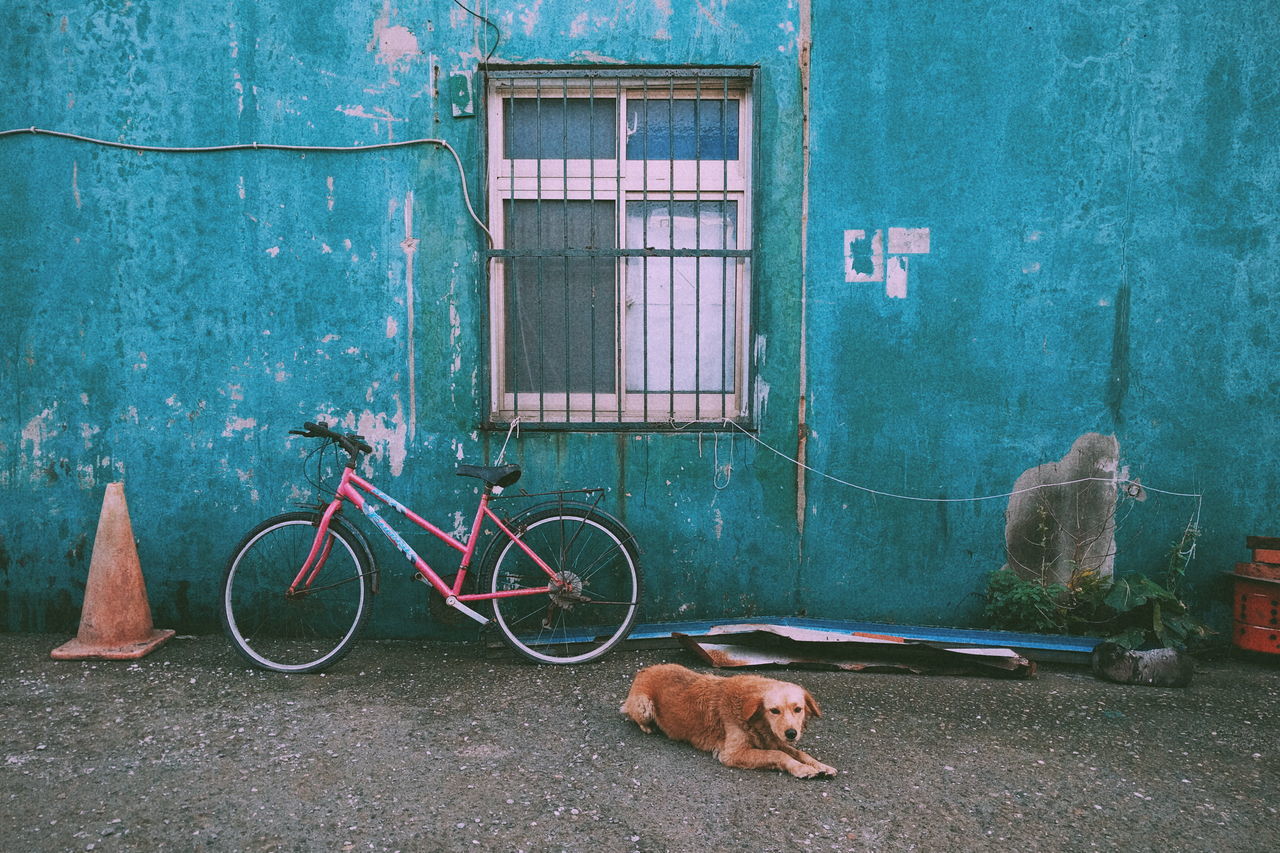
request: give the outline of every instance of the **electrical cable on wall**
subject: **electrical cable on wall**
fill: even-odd
[[[501,30],[493,21],[468,7],[458,0],[453,0],[453,3],[461,9],[493,29],[495,36],[494,43],[485,54],[484,62],[488,63],[497,49],[501,41]]]
[[[427,144],[443,148],[452,155],[458,168],[464,203],[472,219],[485,234],[491,246],[494,242],[492,233],[476,213],[470,199],[464,167],[456,150],[445,139],[425,138],[351,146],[324,146],[250,142],[208,146],[181,147],[146,145],[113,141],[35,127],[0,130],[0,138],[22,134],[45,135],[133,151],[165,153],[210,153],[243,150],[278,150],[302,152],[346,153],[406,147]],[[1165,490],[1126,479],[1091,477],[1056,483],[1044,483],[997,494],[959,498],[936,498],[899,494],[875,489],[845,480],[815,469],[770,445],[732,420],[726,419],[709,422],[694,421],[682,425],[670,424],[677,430],[686,429],[698,423],[716,423],[735,428],[766,449],[802,469],[828,480],[875,496],[916,502],[937,503],[967,503],[1009,498],[1022,493],[1090,482],[1105,482],[1177,497],[1196,498],[1197,504],[1194,520],[1198,524],[1203,497],[1202,493],[1188,493]],[[731,461],[724,472],[723,486],[717,482],[718,490],[727,487],[732,465]],[[721,475],[717,452],[716,468],[718,481]]]
[[[845,480],[815,469],[767,443],[731,419],[726,418],[712,421],[693,421],[682,425],[670,424],[675,430],[684,430],[698,423],[712,423],[735,428],[769,451],[802,469],[822,478],[875,496],[924,503],[968,503],[1010,498],[1016,495],[1046,489],[1096,482],[1111,483],[1125,488],[1128,497],[1135,497],[1143,490],[1174,497],[1195,498],[1197,502],[1193,522],[1198,525],[1203,501],[1203,493],[1186,493],[1161,489],[1127,478],[1086,477],[1057,483],[1043,483],[997,494],[957,498],[936,498],[899,494],[875,489]]]
[[[292,145],[288,144],[251,142],[205,146],[160,146],[120,142],[35,127],[0,130],[0,138],[21,134],[44,135],[115,148],[141,152],[184,154],[212,153],[247,150],[277,150],[298,152],[337,153],[349,153],[398,148],[429,144],[446,150],[452,155],[458,168],[463,201],[471,218],[485,234],[491,247],[495,241],[489,229],[476,213],[470,199],[465,172],[461,159],[456,150],[445,140],[433,138],[422,138],[391,142],[349,146]]]

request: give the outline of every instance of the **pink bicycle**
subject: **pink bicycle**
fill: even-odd
[[[547,499],[506,519],[495,512],[490,503],[522,476],[519,465],[483,466],[458,465],[457,475],[479,479],[483,485],[469,536],[461,543],[355,473],[361,456],[373,450],[359,434],[335,432],[325,424],[310,423],[290,433],[323,440],[316,466],[323,473],[323,449],[335,446],[348,455],[332,499],[315,510],[288,512],[265,520],[250,531],[236,549],[227,566],[222,587],[222,622],[237,651],[253,665],[281,672],[316,672],[345,656],[368,618],[372,595],[378,591],[379,571],[365,535],[340,513],[350,502],[413,564],[416,579],[426,582],[450,607],[483,625],[495,624],[505,643],[522,656],[541,663],[568,664],[589,661],[606,654],[627,636],[637,616],[642,584],[635,539],[621,522],[597,507],[603,489],[545,492]],[[377,511],[384,504],[462,555],[456,576],[447,580],[435,571]],[[487,579],[481,591],[463,591],[486,524],[497,530],[480,557],[478,575]],[[492,609],[492,618],[474,608]]]

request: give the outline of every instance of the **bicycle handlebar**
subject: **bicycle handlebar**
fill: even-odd
[[[336,442],[349,456],[348,467],[355,467],[359,454],[364,453],[372,453],[372,448],[366,441],[363,436],[353,433],[339,433],[329,428],[328,424],[322,422],[318,423],[306,422],[303,430],[289,430],[290,434],[311,438],[324,438]]]

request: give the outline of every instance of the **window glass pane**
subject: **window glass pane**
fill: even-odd
[[[540,98],[530,97],[508,98],[504,100],[504,140],[505,156],[510,159],[613,159],[616,155],[616,101],[612,98],[565,98],[557,91],[548,90]]]
[[[707,98],[702,99],[638,97],[627,101],[627,160],[737,160],[739,147],[739,112],[737,99]]]
[[[689,256],[685,257],[628,258],[627,264],[625,321],[627,333],[626,368],[627,390],[634,392],[721,392],[733,390],[736,328],[736,264],[733,258]],[[731,200],[704,202],[684,201],[632,202],[627,205],[626,238],[628,248],[679,249],[736,249],[737,203]]]
[[[519,256],[507,259],[505,344],[508,390],[518,393],[611,393],[615,392],[616,326],[617,303],[615,261],[611,258]],[[506,200],[506,245],[513,250],[539,250],[552,256],[557,249],[616,249],[615,205],[612,201]]]

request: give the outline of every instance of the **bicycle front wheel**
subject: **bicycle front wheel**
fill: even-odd
[[[541,663],[566,664],[589,661],[604,655],[627,636],[637,617],[642,582],[633,537],[621,524],[590,509],[555,506],[531,513],[519,521],[520,540],[550,566],[560,584],[551,581],[545,571],[513,541],[506,541],[496,555],[487,591],[502,596],[493,600],[495,622],[506,644],[522,656]],[[550,587],[551,593],[520,593],[524,590]]]
[[[222,590],[222,624],[238,652],[253,665],[274,671],[303,673],[319,671],[345,656],[369,614],[372,558],[359,538],[338,518],[333,519],[317,560],[319,567],[312,579],[290,594],[289,589],[304,564],[317,536],[319,517],[316,513],[296,512],[272,517],[255,527],[238,546],[227,567]]]

